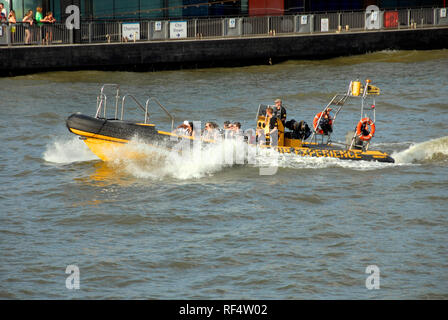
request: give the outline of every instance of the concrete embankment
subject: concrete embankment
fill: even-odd
[[[142,71],[216,66],[231,66],[276,63],[290,59],[321,59],[333,57],[367,53],[382,50],[428,50],[448,48],[448,27],[400,30],[349,32],[300,35],[267,36],[263,37],[157,41],[130,43],[80,44],[69,45],[25,46],[0,47],[0,76],[7,76],[53,70],[81,70],[85,69]]]

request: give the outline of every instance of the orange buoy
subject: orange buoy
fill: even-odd
[[[374,136],[375,130],[375,125],[373,121],[369,118],[367,117],[362,119],[361,119],[358,124],[356,130],[357,135],[360,139],[364,141],[368,141]],[[367,127],[368,125],[370,128],[370,132]]]

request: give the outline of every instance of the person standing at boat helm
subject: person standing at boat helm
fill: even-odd
[[[277,118],[274,114],[274,111],[272,107],[268,107],[266,110],[265,128],[265,133],[270,135],[269,136],[270,138],[270,142],[271,146],[272,144],[277,142],[278,131],[278,127]]]
[[[277,117],[278,118],[282,121],[283,125],[285,125],[286,119],[286,109],[283,107],[281,99],[277,99],[274,101],[275,105],[273,109],[273,116]]]

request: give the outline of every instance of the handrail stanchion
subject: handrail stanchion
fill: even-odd
[[[153,97],[150,96],[147,100],[146,103],[148,105],[150,100],[154,100],[159,106],[168,116],[171,120],[171,133],[174,129],[174,123],[175,119],[173,115],[161,104],[157,98]]]
[[[147,124],[148,114],[149,98],[146,102],[145,107],[145,116],[144,123]]]
[[[97,112],[96,110],[96,117],[98,114],[98,109],[100,101],[100,97],[98,94],[97,99],[96,108]]]
[[[106,105],[107,101],[107,96],[105,94],[101,93],[99,94],[101,95],[97,96],[97,111],[95,117],[98,118],[100,116],[102,107]]]
[[[107,103],[107,97],[106,95],[105,100],[103,111],[103,118],[108,118],[106,117]]]
[[[110,86],[115,87],[116,89],[116,107],[115,118],[117,118],[118,103],[119,95],[119,85],[117,84],[104,84],[101,88],[100,92],[101,102],[100,100],[100,105],[102,105],[102,101],[104,100],[104,108],[103,112],[104,118],[106,118],[107,112],[107,95],[104,93],[105,87]],[[99,116],[100,112],[100,107],[97,112],[97,117]]]
[[[115,110],[115,119],[117,119],[118,110],[119,96],[119,87],[117,86],[116,96],[115,107],[116,107]]]
[[[129,97],[145,112],[145,109],[138,101],[134,96],[130,94],[123,95],[122,102],[121,119],[119,120],[123,120],[124,112],[124,106],[126,98]]]
[[[128,95],[124,95],[122,99],[122,105],[121,112],[121,116],[120,120],[123,120],[124,112],[124,106],[125,100],[127,96]]]
[[[102,99],[100,102],[100,95],[98,95],[97,98],[97,107],[96,111],[97,109],[95,116],[95,118],[98,118],[99,113],[100,109],[100,104],[102,103]]]

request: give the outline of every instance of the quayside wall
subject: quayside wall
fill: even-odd
[[[397,30],[347,31],[320,34],[263,36],[205,39],[148,41],[117,43],[72,44],[0,47],[0,76],[9,76],[46,71],[65,70],[116,70],[145,71],[204,67],[233,66],[260,64],[273,64],[292,59],[324,59],[334,57],[361,54],[383,50],[431,50],[448,48],[448,25],[428,28]]]

